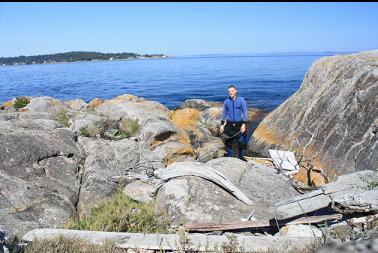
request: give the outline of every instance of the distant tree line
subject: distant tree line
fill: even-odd
[[[160,58],[166,56],[162,54],[147,54],[125,53],[108,53],[92,52],[74,51],[76,52],[71,52],[51,54],[30,56],[6,57],[0,57],[0,65],[28,64],[50,63],[59,62],[70,62],[81,61],[104,60],[113,60],[126,59],[149,58]]]

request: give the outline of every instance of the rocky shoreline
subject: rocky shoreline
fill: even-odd
[[[152,205],[157,216],[163,216],[169,220],[170,227],[190,229],[190,224],[213,227],[222,225],[239,228],[244,218],[248,229],[231,230],[249,238],[251,250],[279,252],[278,248],[289,241],[294,251],[308,249],[325,237],[325,231],[334,231],[341,225],[350,233],[341,239],[328,237],[330,241],[339,243],[352,239],[352,235],[365,233],[365,238],[375,238],[378,204],[376,191],[378,186],[377,122],[378,112],[378,52],[374,51],[344,56],[325,57],[314,63],[307,74],[299,91],[278,108],[269,114],[257,109],[249,109],[249,126],[260,122],[249,143],[249,154],[247,162],[234,158],[224,157],[224,145],[218,130],[223,103],[210,102],[199,99],[185,100],[180,107],[172,110],[157,102],[126,94],[108,100],[94,99],[89,104],[79,99],[64,101],[51,97],[29,97],[15,98],[0,105],[0,228],[8,238],[31,238],[28,233],[39,234],[39,228],[63,228],[72,217],[82,218],[113,199],[122,190],[121,194],[137,202]],[[280,174],[268,158],[267,150],[274,148],[295,151],[301,168],[293,178]],[[336,214],[342,217],[319,224],[290,224],[293,220],[306,216],[322,217]],[[264,240],[257,249],[252,240]],[[203,240],[189,234],[193,240]],[[177,240],[169,235],[166,240]],[[43,232],[40,238],[47,238]],[[299,240],[302,235],[308,239]],[[360,150],[356,154],[350,150]],[[250,252],[238,250],[233,252]]]

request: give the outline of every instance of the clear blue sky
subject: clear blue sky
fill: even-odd
[[[356,51],[378,49],[378,3],[0,3],[0,57],[41,54],[81,50],[86,51],[115,52],[160,53],[175,55],[227,53],[246,53],[330,51]]]

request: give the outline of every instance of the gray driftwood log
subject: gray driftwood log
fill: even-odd
[[[29,232],[22,237],[23,241],[30,242],[34,240],[52,239],[59,236],[63,236],[69,239],[81,239],[93,244],[102,245],[106,240],[114,242],[116,248],[137,249],[156,250],[173,251],[182,250],[183,245],[180,242],[180,235],[176,234],[154,234],[132,233],[107,232],[97,231],[85,231],[61,229],[36,229]],[[241,252],[278,252],[284,248],[288,251],[295,250],[300,252],[309,247],[315,242],[313,237],[268,236],[251,236],[235,235],[235,239],[237,240],[239,247],[236,251]],[[223,245],[229,245],[230,239],[225,235],[188,234],[186,238],[190,241],[190,245],[185,248],[185,250],[204,251],[210,251],[217,248],[221,249]]]

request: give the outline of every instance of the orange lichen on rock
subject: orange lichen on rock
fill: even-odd
[[[187,156],[193,156],[196,154],[191,146],[186,146],[188,147],[183,147],[172,150],[170,150],[164,160],[164,164],[167,166],[172,163],[178,160],[179,158]]]
[[[104,102],[102,99],[98,98],[94,98],[88,105],[88,109],[89,108],[91,109],[96,107],[100,105]]]
[[[188,144],[190,143],[190,139],[188,135],[192,135],[197,136],[199,140],[203,137],[201,132],[198,128],[198,127],[201,123],[200,122],[200,113],[197,109],[189,108],[183,108],[185,109],[180,109],[175,111],[171,113],[170,117],[174,124],[182,131],[181,137],[182,141]]]
[[[5,106],[9,108],[13,107],[14,105],[14,101],[13,100],[9,100],[5,102],[4,105]]]
[[[309,170],[303,167],[300,167],[300,168],[296,174],[294,175],[294,179],[306,185],[311,186],[321,186],[327,183],[327,180],[325,176],[319,172],[312,170],[309,171]]]
[[[171,116],[171,120],[181,129],[186,130],[191,130],[196,127],[200,124],[199,119],[200,121],[200,113],[198,110],[191,108],[183,108],[185,109],[180,109],[172,112],[170,116]]]
[[[283,139],[278,135],[276,133],[272,128],[269,128],[265,122],[263,122],[259,124],[259,125],[256,129],[253,134],[254,138],[255,138],[261,142],[264,142],[269,145],[270,144],[278,144],[283,143]]]

